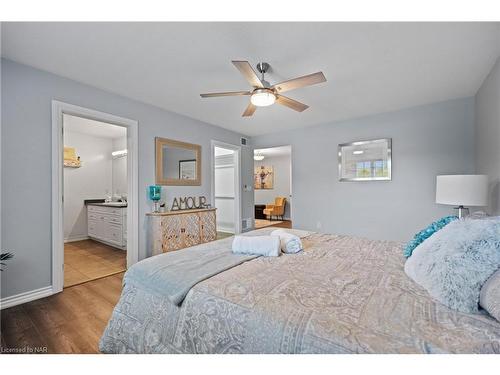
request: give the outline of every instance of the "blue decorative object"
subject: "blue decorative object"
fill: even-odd
[[[159,213],[158,204],[158,203],[161,198],[161,186],[157,185],[153,185],[149,186],[149,199],[154,202],[154,207],[153,212],[157,213],[158,211]]]
[[[149,199],[153,201],[159,201],[161,198],[161,186],[157,185],[153,185],[149,186]]]
[[[408,242],[404,249],[403,254],[408,259],[412,254],[414,249],[424,241],[431,236],[436,232],[443,228],[448,224],[459,218],[456,216],[446,216],[436,221],[431,224],[426,228],[417,233],[413,238],[413,239]]]

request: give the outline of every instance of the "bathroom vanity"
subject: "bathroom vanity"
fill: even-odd
[[[102,242],[111,246],[126,250],[127,246],[127,208],[126,203],[111,202],[107,203],[87,203],[88,236],[92,239]]]

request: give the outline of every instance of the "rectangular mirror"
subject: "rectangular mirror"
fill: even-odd
[[[373,140],[353,142],[339,145],[338,149],[339,175],[339,181],[372,181],[391,180],[391,166],[392,142],[390,138]]]
[[[183,186],[197,186],[201,185],[201,146],[164,138],[156,137],[156,184],[160,185]]]

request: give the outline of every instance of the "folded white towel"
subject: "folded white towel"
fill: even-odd
[[[282,229],[278,229],[271,232],[271,236],[276,236],[280,238],[280,247],[282,252],[290,254],[296,253],[304,249],[300,237],[297,236]]]
[[[268,256],[279,256],[280,252],[280,241],[279,237],[275,236],[240,236],[238,235],[234,237],[232,245],[232,253],[245,254]]]

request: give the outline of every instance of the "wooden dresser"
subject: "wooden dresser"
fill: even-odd
[[[149,236],[151,241],[152,255],[160,254],[164,252],[173,251],[203,243],[216,240],[217,235],[216,230],[216,208],[198,209],[171,211],[164,213],[148,213],[150,231]]]

